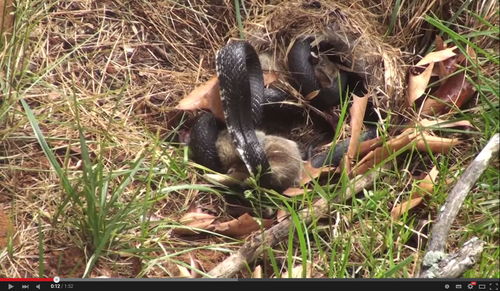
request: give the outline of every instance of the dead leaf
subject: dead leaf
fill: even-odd
[[[201,224],[199,223],[205,224],[207,220],[208,221],[212,221],[210,223],[214,221],[216,217],[210,214],[200,212],[196,211],[197,212],[190,212],[183,216],[179,221],[181,223],[188,226],[192,226],[196,224]]]
[[[284,220],[290,216],[290,213],[287,211],[282,209],[278,209],[276,216],[277,221],[278,223]]]
[[[446,79],[433,95],[434,98],[430,97],[426,99],[421,109],[421,114],[436,115],[446,113],[455,108],[460,108],[475,94],[475,87],[467,80],[464,71]]]
[[[458,69],[460,65],[466,68],[468,60],[463,53],[445,60],[439,63],[438,74],[441,80],[441,85],[433,95],[436,98],[427,98],[422,106],[421,111],[424,114],[436,114],[434,115],[445,113],[454,108],[461,108],[473,95],[475,91],[474,87],[467,79],[464,71],[458,73],[450,77],[448,77]],[[475,58],[475,52],[471,47],[467,47],[467,53],[470,58]]]
[[[418,124],[424,127],[434,127],[430,129],[438,128],[436,129],[443,128],[455,128],[460,127],[471,128],[475,128],[470,121],[466,120],[451,121],[440,119],[438,119],[440,118],[432,120],[428,119],[422,119],[422,120],[418,122]]]
[[[424,179],[420,180],[417,185],[413,190],[411,195],[411,199],[401,203],[395,205],[391,211],[391,217],[395,220],[402,216],[402,214],[419,205],[423,200],[423,195],[429,195],[433,194],[434,186],[437,177],[439,173],[438,169],[434,166]]]
[[[13,238],[14,232],[14,226],[13,226],[11,221],[7,214],[5,213],[3,207],[0,207],[0,249],[2,249],[6,247],[11,239]]]
[[[254,231],[259,230],[262,228],[268,228],[273,225],[273,220],[269,219],[259,219],[260,221],[259,223],[256,218],[253,217],[246,213],[236,219],[230,221],[214,224],[214,231],[221,234],[228,236],[235,237],[239,237],[251,234]]]
[[[349,145],[346,154],[344,158],[344,167],[347,173],[351,173],[351,164],[353,160],[358,152],[360,143],[359,138],[361,134],[361,130],[363,125],[364,118],[369,96],[359,97],[353,94],[353,101],[352,105],[350,109],[350,125],[351,135]]]
[[[322,175],[320,174],[327,173],[337,173],[341,170],[340,169],[336,167],[325,166],[318,168],[313,167],[310,161],[305,161],[307,162],[304,162],[300,183],[299,183],[301,186],[306,184],[314,179]],[[292,193],[294,192],[289,192]]]
[[[197,87],[189,94],[180,101],[176,108],[180,110],[194,110],[205,109],[210,110],[215,117],[221,120],[224,120],[224,117],[222,103],[220,97],[220,87],[218,78],[215,76],[208,81]]]
[[[423,179],[419,185],[420,188],[429,193],[431,193],[433,190],[434,185],[439,174],[439,171],[435,165],[429,172],[425,178]]]
[[[408,128],[399,135],[389,140],[383,145],[377,148],[370,152],[360,161],[354,167],[352,172],[354,176],[358,175],[363,174],[373,167],[375,165],[379,163],[388,157],[395,152],[407,145],[413,140],[415,136],[413,128]]]
[[[188,110],[188,111],[205,109],[210,111],[218,120],[224,120],[223,108],[220,96],[220,85],[217,76],[211,77],[211,79],[195,88],[192,92],[182,99],[176,107],[179,110]],[[268,85],[277,80],[279,76],[274,72],[264,72],[263,75],[264,81],[264,85]]]
[[[377,147],[381,145],[381,139],[380,137],[376,137],[376,138],[364,141],[359,144],[357,156],[361,158],[365,156],[368,153]]]
[[[408,106],[410,106],[419,98],[424,94],[427,87],[429,83],[433,71],[434,63],[432,63],[425,66],[415,66],[410,68],[409,73],[408,89],[407,100]]]
[[[212,215],[204,213],[198,212],[189,212],[183,216],[179,221],[182,224],[188,227],[194,228],[198,229],[211,230],[211,224],[215,221],[216,217]],[[195,229],[183,228],[176,228],[172,230],[175,234],[182,235],[190,235],[199,233]]]
[[[417,123],[412,127],[405,130],[399,135],[390,139],[384,144],[374,149],[364,156],[355,166],[353,170],[353,175],[358,175],[363,174],[387,158],[395,152],[408,145],[409,144],[414,144],[419,151],[428,151],[429,149],[434,153],[447,153],[453,147],[460,143],[460,140],[440,137],[431,135],[426,131],[425,127],[448,127],[467,126],[472,125],[467,121],[463,121],[449,122],[438,119],[434,120],[424,119]],[[378,145],[378,141],[371,141],[372,147]],[[419,128],[424,128],[422,132],[419,131]]]
[[[417,206],[422,202],[423,198],[424,197],[418,196],[416,197],[396,205],[394,207],[391,211],[391,216],[393,220],[399,219],[404,213]]]
[[[425,152],[430,151],[434,153],[448,153],[450,149],[461,142],[457,139],[444,138],[430,135],[426,133],[423,133],[416,138],[416,148],[421,151]]]
[[[304,194],[304,190],[303,188],[299,188],[291,187],[285,190],[284,190],[282,194],[289,197],[293,197],[297,196],[302,195]]]
[[[429,82],[432,75],[435,63],[441,62],[450,58],[457,55],[454,51],[457,47],[453,47],[429,53],[423,58],[414,66],[410,67],[409,72],[408,90],[407,97],[407,102],[410,107],[419,97],[420,97],[424,94]]]
[[[456,46],[452,46],[454,47],[444,49],[442,50],[435,51],[428,54],[417,63],[416,66],[421,66],[432,63],[440,62],[450,58],[451,57],[458,55],[454,52],[457,48]]]
[[[435,40],[435,46],[437,51],[439,51],[443,50],[447,48],[447,45],[446,45],[441,37],[442,36],[436,35]]]

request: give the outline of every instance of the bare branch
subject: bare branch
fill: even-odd
[[[437,268],[437,265],[441,265],[441,262],[446,265],[446,260],[453,262],[452,255],[446,255],[445,250],[446,241],[448,236],[451,225],[458,213],[465,198],[475,183],[487,167],[491,160],[498,155],[499,149],[499,135],[498,133],[493,136],[485,147],[471,163],[459,179],[457,183],[451,191],[447,198],[445,204],[441,207],[440,212],[431,231],[430,238],[422,266],[422,271],[420,276],[436,274],[451,274],[456,275],[456,271],[450,273],[443,269],[437,272],[425,272],[431,268]],[[470,244],[475,247],[465,246],[457,253],[469,258],[476,256],[478,254],[472,253],[470,254],[460,253],[469,250],[475,252],[482,250],[482,241],[474,241]]]
[[[474,237],[468,241],[456,252],[447,256],[443,259],[439,259],[440,254],[444,252],[429,252],[424,258],[434,261],[435,256],[438,255],[438,263],[428,262],[426,263],[430,263],[430,268],[421,273],[420,277],[425,278],[456,278],[460,276],[474,265],[479,258],[483,250],[484,242],[476,237]]]

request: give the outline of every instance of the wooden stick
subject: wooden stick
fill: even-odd
[[[447,260],[449,256],[445,252],[445,247],[450,228],[452,223],[456,217],[461,206],[465,198],[475,183],[487,167],[491,160],[497,156],[499,151],[499,139],[500,135],[497,132],[490,140],[485,147],[470,164],[459,179],[457,183],[449,194],[445,203],[442,207],[430,234],[430,239],[428,244],[427,251],[424,257],[422,265],[422,271],[419,276],[430,276],[428,277],[440,276],[440,274],[447,274],[444,269],[440,270],[440,262]],[[475,242],[472,250],[476,252],[480,249],[482,250],[482,244]],[[469,250],[470,248],[465,245],[462,250]],[[456,275],[455,271],[452,275]],[[432,268],[433,272],[430,271]]]
[[[284,240],[288,237],[289,229],[292,225],[291,218],[287,218],[264,232],[254,236],[248,241],[235,253],[231,255],[209,272],[209,276],[216,278],[225,278],[232,277],[238,272],[263,253],[269,247],[271,247]],[[378,176],[379,170],[374,170],[368,174],[359,178],[353,180],[352,187],[347,188],[345,193],[334,199],[333,203],[339,203],[349,198],[366,188],[370,187],[373,183],[374,179]],[[304,209],[299,212],[299,218],[307,224],[311,223],[313,220],[319,218],[328,214],[330,210],[330,206],[331,202],[321,198],[313,204],[313,208]]]
[[[457,278],[470,268],[472,268],[479,258],[483,250],[484,242],[476,237],[474,237],[466,242],[459,250],[454,253],[447,255],[436,263],[432,263],[433,256],[426,256],[427,259],[431,260],[429,268],[420,274],[420,278]],[[425,259],[424,260],[424,266],[425,264]]]

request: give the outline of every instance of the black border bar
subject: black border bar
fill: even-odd
[[[261,287],[280,288],[293,288],[289,290],[309,291],[322,290],[390,290],[407,291],[411,290],[428,291],[440,290],[459,291],[499,291],[499,279],[474,278],[470,279],[366,279],[183,279],[179,278],[165,279],[135,279],[97,278],[93,279],[61,278],[58,283],[54,282],[12,281],[5,279],[0,283],[0,291],[37,291],[60,290],[89,290],[93,291],[102,290],[139,290],[143,291],[150,290],[174,290],[187,291],[178,288],[203,288],[198,290],[203,291],[210,287],[225,287],[230,288],[234,291],[234,287],[244,287],[257,288]]]

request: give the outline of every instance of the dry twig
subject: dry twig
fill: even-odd
[[[498,133],[493,136],[485,147],[467,168],[450,193],[437,218],[431,232],[427,250],[422,265],[422,271],[418,277],[458,277],[475,263],[475,259],[480,255],[484,243],[475,237],[469,241],[457,252],[446,256],[445,249],[446,240],[452,223],[457,215],[460,208],[465,198],[475,183],[487,167],[490,161],[499,154],[499,140],[500,136]]]

